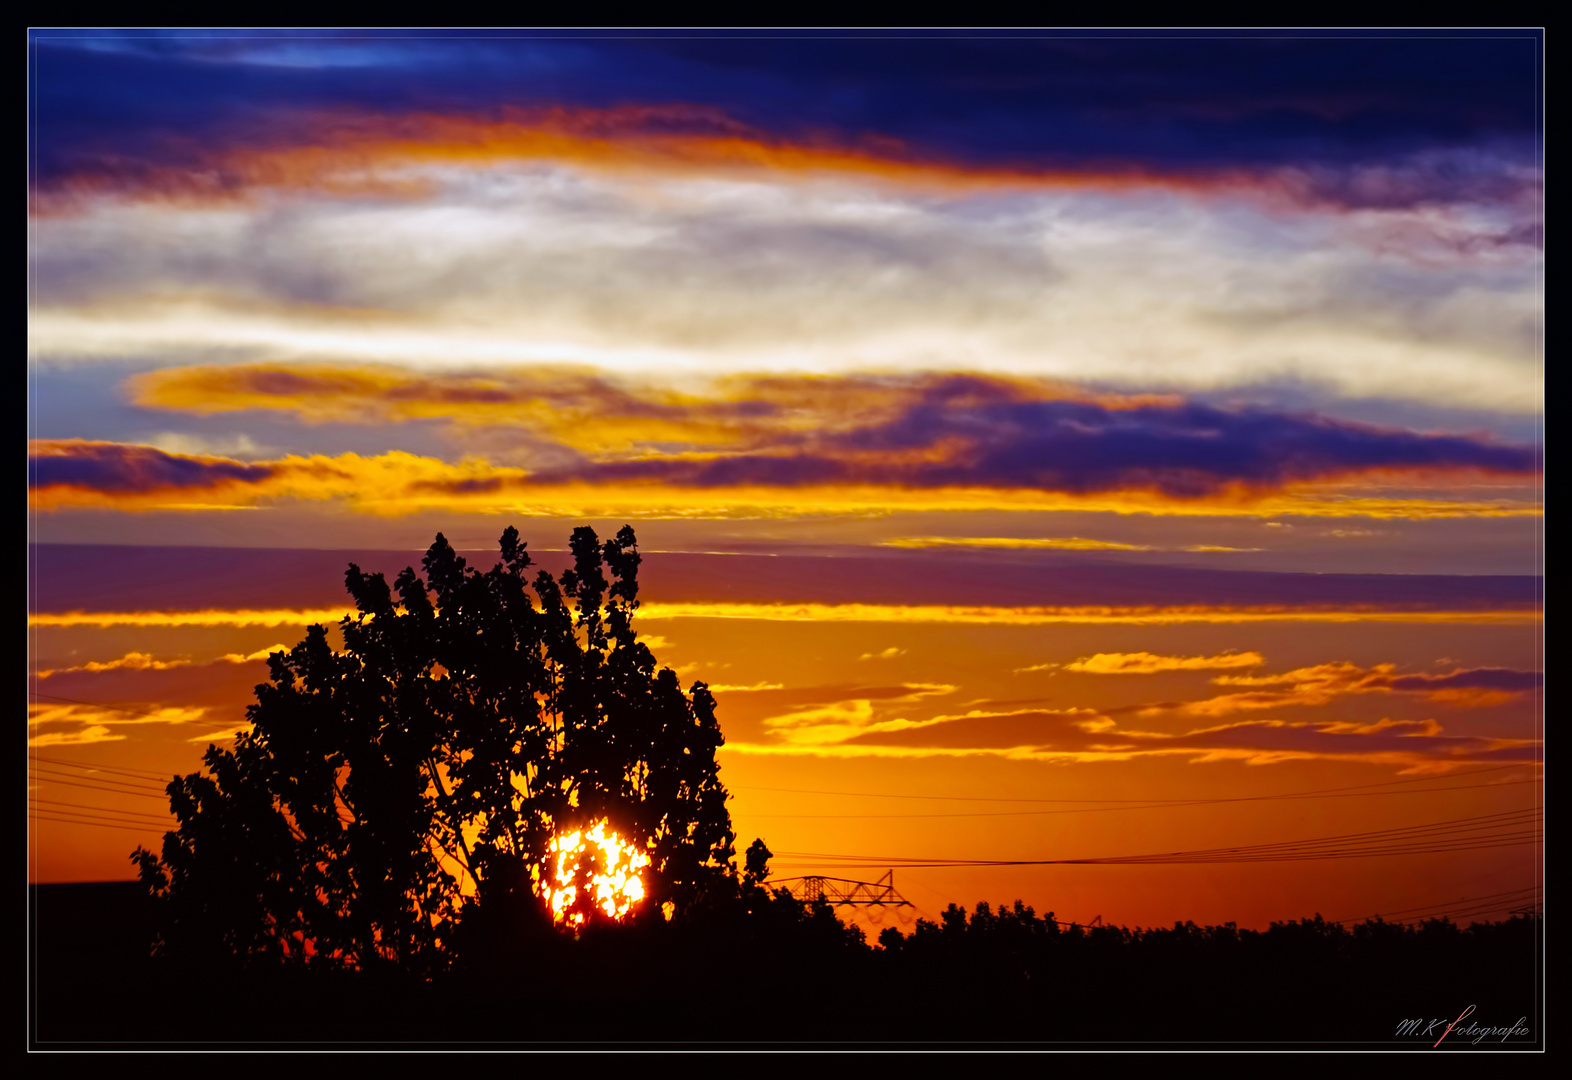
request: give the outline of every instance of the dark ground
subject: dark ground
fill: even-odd
[[[1465,929],[1435,923],[1415,930],[1375,923],[1350,931],[1307,920],[1259,933],[1211,927],[1138,932],[1108,927],[1075,934],[1049,931],[1044,920],[1005,913],[948,913],[942,926],[924,922],[897,950],[864,949],[824,912],[800,916],[775,911],[705,928],[610,931],[575,942],[557,935],[497,945],[481,964],[437,982],[166,964],[147,959],[148,924],[143,887],[135,883],[30,886],[29,1036],[37,1050],[93,1047],[484,1044],[500,1047],[622,1045],[1014,1046],[1049,1049],[1096,1047],[1340,1048],[1428,1051],[1443,1027],[1471,1003],[1476,1011],[1462,1026],[1527,1027],[1527,1035],[1445,1039],[1442,1051],[1543,1049],[1543,920],[1522,918]],[[1401,1021],[1423,1019],[1419,1032],[1397,1035]]]

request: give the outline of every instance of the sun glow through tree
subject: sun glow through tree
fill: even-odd
[[[271,682],[257,686],[251,731],[237,739],[235,751],[209,750],[210,777],[194,774],[176,782],[171,805],[182,826],[165,837],[163,858],[138,848],[139,872],[161,904],[175,947],[269,957],[307,940],[328,963],[360,968],[371,957],[425,973],[446,969],[455,959],[446,945],[475,909],[498,913],[476,924],[498,929],[524,916],[523,899],[561,928],[624,919],[642,902],[654,902],[668,915],[714,888],[734,888],[733,834],[714,752],[722,744],[712,695],[701,681],[688,692],[633,631],[640,557],[631,526],[603,544],[587,526],[572,532],[572,569],[527,577],[534,562],[511,526],[499,540],[499,561],[484,573],[468,566],[440,533],[422,561],[425,579],[407,566],[393,584],[350,563],[345,578],[358,612],[339,623],[344,649],[335,651],[322,624],[309,627],[305,642],[269,656]],[[189,909],[214,918],[188,931]],[[233,824],[221,837],[208,828],[216,822]]]
[[[551,856],[545,865],[550,875],[541,884],[541,893],[557,925],[582,926],[593,912],[601,912],[609,919],[622,920],[646,895],[640,872],[651,863],[649,855],[623,840],[602,819],[591,827],[559,834],[550,843]]]

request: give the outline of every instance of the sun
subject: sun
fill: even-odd
[[[640,872],[651,863],[649,856],[611,830],[609,822],[601,820],[588,827],[557,834],[550,843],[542,894],[556,924],[576,928],[583,925],[594,912],[614,921],[621,921],[646,895]]]

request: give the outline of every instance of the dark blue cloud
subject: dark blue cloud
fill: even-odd
[[[1538,127],[1540,41],[1536,33],[1216,35],[836,34],[466,34],[115,34],[89,40],[35,31],[34,90],[37,164],[44,178],[107,162],[129,166],[163,136],[241,144],[288,133],[287,118],[303,109],[352,108],[395,113],[414,110],[490,115],[505,107],[559,105],[594,108],[679,103],[713,107],[742,123],[783,138],[900,139],[919,155],[998,165],[1176,171],[1267,166],[1343,168],[1455,149],[1532,163]],[[1368,189],[1334,174],[1311,179],[1328,197],[1359,201]],[[1426,186],[1411,176],[1378,198],[1412,198]]]
[[[1020,386],[973,376],[936,378],[893,419],[819,436],[794,436],[753,452],[705,460],[655,458],[581,464],[537,480],[585,479],[599,481],[657,480],[700,487],[763,486],[858,483],[915,487],[994,487],[1080,493],[1145,489],[1180,498],[1205,497],[1236,486],[1259,491],[1375,470],[1473,470],[1529,476],[1540,467],[1535,447],[1342,422],[1313,414],[1289,414],[1263,409],[1230,410],[1196,403],[1154,404],[1122,409],[1090,401],[1029,399]]]
[[[1543,673],[1496,668],[1461,670],[1442,676],[1413,675],[1396,678],[1388,684],[1391,689],[1399,691],[1426,691],[1468,689],[1519,692],[1539,689],[1543,684]]]
[[[962,483],[967,473],[1003,485],[1086,491],[1126,487],[1153,488],[1175,496],[1205,495],[1231,483],[1264,488],[1371,469],[1474,468],[1513,473],[1530,473],[1537,463],[1531,448],[1495,445],[1459,436],[1441,436],[1355,425],[1312,415],[1289,415],[1265,410],[1229,411],[1197,404],[1116,409],[1082,401],[1012,402],[970,407],[922,406],[891,424],[856,432],[844,441],[857,448],[919,448],[957,436],[971,446],[954,464],[937,464],[925,470],[930,483]]]
[[[226,482],[260,483],[274,474],[272,466],[248,465],[233,461],[171,454],[151,447],[106,443],[69,441],[48,444],[30,456],[30,487],[70,486],[106,492],[134,493],[175,488],[207,488]]]

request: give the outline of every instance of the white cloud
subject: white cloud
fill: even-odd
[[[1148,388],[1205,389],[1288,380],[1338,394],[1517,412],[1537,412],[1543,401],[1539,332],[1543,319],[1537,252],[1472,244],[1503,227],[1489,216],[1424,211],[1272,212],[1234,200],[1152,192],[1118,194],[1056,191],[947,199],[833,184],[737,182],[675,178],[637,184],[543,165],[525,170],[425,168],[440,192],[424,203],[340,201],[322,195],[220,211],[104,203],[80,216],[42,219],[34,225],[37,292],[30,327],[30,355],[42,362],[135,354],[188,362],[244,352],[251,359],[394,362],[434,368],[510,362],[578,362],[675,377],[728,371],[974,369]]]

